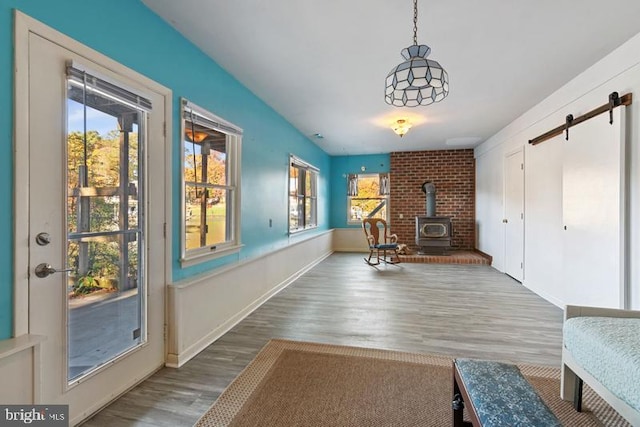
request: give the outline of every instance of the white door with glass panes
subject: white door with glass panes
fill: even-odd
[[[24,79],[28,91],[27,118],[18,120],[28,128],[27,147],[19,147],[17,151],[28,152],[22,164],[17,160],[16,190],[25,202],[17,202],[15,215],[28,217],[26,236],[19,226],[16,232],[17,241],[28,240],[24,265],[16,265],[18,278],[28,271],[28,333],[46,336],[41,346],[41,364],[35,387],[39,391],[38,404],[70,404],[71,425],[81,421],[163,365],[165,357],[164,342],[165,243],[163,233],[165,218],[165,142],[163,127],[168,93],[158,93],[137,80],[138,75],[43,26],[36,29],[17,36],[28,38],[28,43],[18,43],[28,50],[18,52],[19,65],[28,61],[28,75],[16,79],[19,87]],[[38,30],[47,34],[46,38],[37,34]],[[49,40],[60,36],[57,44]]]

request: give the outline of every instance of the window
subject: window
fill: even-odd
[[[289,229],[290,233],[316,227],[317,225],[317,183],[319,170],[294,156],[290,156],[289,179]]]
[[[389,175],[385,173],[379,174],[348,174],[348,198],[347,215],[348,223],[358,224],[365,218],[381,218],[388,221],[389,183]]]
[[[240,189],[240,160],[242,131],[205,110],[186,100],[182,100],[182,131],[183,149],[182,158],[183,198],[182,221],[183,226],[182,261],[211,259],[240,249],[240,220],[239,211]]]

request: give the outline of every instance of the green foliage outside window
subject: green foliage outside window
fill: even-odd
[[[113,130],[102,136],[96,131],[87,131],[85,152],[85,133],[77,131],[70,132],[67,139],[67,217],[68,233],[78,232],[78,191],[83,185],[80,171],[86,160],[86,168],[87,172],[86,187],[102,189],[118,187],[120,183],[120,131]],[[117,283],[119,275],[120,251],[119,243],[115,241],[108,242],[88,242],[88,271],[78,277],[70,276],[74,294],[86,294],[98,289],[118,287]],[[116,231],[120,229],[119,208],[119,196],[95,196],[90,198],[89,231],[96,232]],[[129,133],[128,183],[136,184],[138,177],[138,142],[137,133]],[[70,240],[67,252],[67,266],[77,271],[79,267],[79,243]],[[129,243],[129,276],[137,277],[137,245]],[[136,228],[138,223],[137,208],[137,200],[129,194],[129,228]]]

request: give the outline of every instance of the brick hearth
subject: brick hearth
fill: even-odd
[[[491,265],[491,257],[475,251],[453,251],[446,255],[422,255],[418,254],[408,255],[400,255],[401,262],[410,263],[421,263],[444,264],[468,264]]]

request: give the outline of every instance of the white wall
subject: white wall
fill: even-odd
[[[534,147],[528,144],[529,140],[563,123],[567,114],[572,114],[576,117],[606,103],[609,94],[615,90],[621,95],[635,92],[636,102],[640,102],[640,33],[511,123],[476,149],[476,214],[478,233],[478,249],[493,256],[495,268],[504,272],[504,229],[502,225],[503,209],[503,174],[505,154],[521,146],[525,149],[525,269],[523,284],[558,306],[564,305],[569,297],[564,292],[562,278],[562,146],[555,141],[548,141]],[[627,135],[628,221],[628,243],[627,247],[628,273],[631,286],[630,306],[640,309],[640,175],[639,107],[632,105],[626,108]]]
[[[333,238],[333,249],[337,252],[369,252],[367,241],[363,229],[359,227],[357,228],[338,228],[333,230],[334,235]]]

